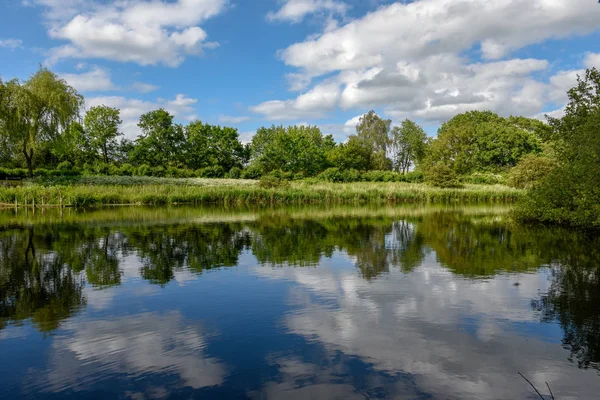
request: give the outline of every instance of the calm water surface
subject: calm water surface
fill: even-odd
[[[117,208],[90,211],[0,212],[0,398],[85,399],[103,398],[142,399],[175,398],[347,399],[362,398],[451,399],[533,399],[538,397],[517,372],[529,378],[545,395],[547,381],[557,399],[597,399],[600,388],[600,239],[560,229],[518,227],[508,223],[503,209],[406,207],[371,209],[322,208],[263,210]]]

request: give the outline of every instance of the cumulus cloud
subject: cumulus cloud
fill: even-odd
[[[228,4],[228,0],[180,0],[173,2],[137,0],[114,2],[108,4],[97,1],[86,2],[78,0],[59,1],[55,0],[30,0],[35,4],[46,7],[50,25],[49,34],[53,39],[64,40],[69,44],[51,49],[48,62],[52,63],[64,58],[101,58],[125,62],[133,62],[144,65],[164,64],[170,66],[177,66],[189,55],[202,53],[203,48],[214,47],[215,43],[207,42],[207,33],[197,25],[222,12]]]
[[[79,74],[71,74],[69,73],[59,74],[59,76],[67,81],[72,86],[76,89],[81,92],[106,91],[119,89],[112,81],[110,74],[107,70],[99,67],[94,67],[89,71]]]
[[[121,96],[103,96],[86,98],[86,108],[103,105],[120,109],[123,122],[122,127],[122,131],[127,138],[132,139],[136,138],[140,132],[139,127],[137,126],[140,116],[145,113],[156,109],[163,108],[172,114],[178,119],[188,121],[196,118],[194,105],[197,103],[197,99],[188,97],[182,94],[178,94],[174,99],[157,99],[154,101],[147,101],[134,98],[128,98]]]
[[[11,38],[7,39],[0,39],[0,48],[5,48],[14,49],[18,48],[22,46],[22,41],[18,39],[14,39]]]
[[[319,13],[327,13],[328,15],[337,14],[344,15],[349,8],[347,4],[341,1],[333,0],[283,0],[280,8],[275,12],[269,12],[267,15],[267,19],[271,21],[287,21],[295,23],[302,21],[307,15]]]
[[[264,102],[250,108],[251,111],[263,115],[266,119],[273,120],[290,120],[302,118],[319,118],[324,116],[326,112],[334,109],[338,101],[340,93],[340,88],[338,83],[323,83],[302,94],[293,100],[275,100]]]
[[[142,82],[135,82],[131,85],[131,89],[137,92],[142,93],[149,93],[157,90],[159,87],[156,85],[151,84]]]
[[[297,69],[287,75],[292,90],[305,90],[295,99],[266,101],[250,109],[272,119],[288,119],[308,117],[322,117],[335,108],[356,109],[382,108],[387,116],[398,118],[411,118],[439,123],[459,113],[471,110],[492,110],[503,115],[515,114],[531,116],[538,114],[550,103],[560,103],[566,101],[566,90],[574,85],[578,70],[557,72],[548,80],[540,80],[539,75],[550,68],[548,60],[528,58],[511,58],[510,53],[517,49],[549,39],[584,35],[600,29],[597,3],[586,0],[567,2],[552,0],[501,0],[492,2],[484,0],[457,1],[453,0],[418,0],[410,2],[399,2],[379,8],[342,26],[326,29],[320,34],[289,46],[278,53],[284,63]],[[310,87],[312,80],[327,75],[328,96],[314,97],[309,108],[300,105],[300,99],[320,89],[322,82]],[[586,67],[598,65],[599,54],[587,54],[584,63]],[[469,58],[463,54],[473,54],[473,48],[476,56]]]
[[[600,68],[600,53],[587,53],[584,60],[584,65],[586,68],[590,68],[594,67],[596,68]]]
[[[218,118],[220,122],[230,124],[238,124],[248,121],[252,118],[248,116],[236,116],[220,115],[219,118]]]

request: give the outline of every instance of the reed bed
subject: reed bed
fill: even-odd
[[[236,185],[229,180],[205,180],[209,183],[203,185],[195,184],[159,184],[153,183],[131,184],[85,184],[80,182],[73,184],[58,184],[46,185],[38,183],[28,183],[21,186],[0,188],[0,202],[5,206],[33,206],[37,207],[56,206],[133,205],[208,204],[238,205],[309,204],[397,203],[513,203],[525,192],[500,185],[467,185],[459,189],[443,189],[415,183],[324,183],[294,182],[283,187],[273,188],[262,188],[254,181],[243,181]]]

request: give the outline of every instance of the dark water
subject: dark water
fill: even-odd
[[[338,398],[477,399],[534,399],[537,395],[517,372],[528,378],[547,396],[547,381],[557,399],[598,398],[600,391],[600,239],[560,229],[518,227],[508,223],[502,210],[483,208],[434,209],[422,208],[351,209],[222,210],[122,208],[109,210],[30,213],[0,212],[0,398],[88,398],[242,398],[327,399]]]

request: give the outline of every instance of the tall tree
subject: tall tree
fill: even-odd
[[[375,169],[380,170],[391,169],[391,162],[387,157],[387,153],[390,143],[390,130],[392,121],[389,119],[383,119],[376,114],[372,109],[360,118],[359,123],[356,127],[357,137],[364,141],[372,147],[373,155],[371,158],[371,164],[370,169]]]
[[[246,162],[246,150],[239,140],[239,136],[238,131],[234,128],[205,124],[200,121],[196,120],[187,125],[184,130],[187,144],[186,155],[186,165],[191,168],[195,169],[218,165],[222,167],[225,171],[229,171],[233,166],[240,167]]]
[[[172,115],[163,109],[159,109],[142,115],[138,124],[142,131],[141,135],[137,139],[131,154],[132,161],[141,164],[147,164],[155,166],[177,166],[183,164],[183,156],[185,141],[185,137],[182,126],[174,123]]]
[[[405,173],[409,171],[411,167],[420,163],[424,158],[427,141],[427,135],[423,129],[417,124],[411,120],[405,119],[400,126],[397,126],[392,129],[391,151],[394,169],[397,171]]]
[[[122,122],[119,109],[102,105],[90,108],[84,119],[84,127],[89,138],[91,147],[101,158],[104,163],[109,163],[118,147],[118,137],[123,134],[118,129]]]
[[[45,68],[41,68],[23,84],[17,78],[2,85],[0,97],[1,109],[0,113],[2,133],[13,143],[19,146],[25,159],[30,176],[33,176],[33,166],[34,154],[40,147],[41,143],[57,136],[77,118],[83,103],[83,97],[72,87],[67,84],[65,80],[59,78],[52,72]]]
[[[324,136],[317,126],[294,126],[289,127],[277,126],[259,129],[253,139],[251,148],[253,161],[262,167],[264,173],[279,169],[290,172],[302,172],[310,176],[315,175],[327,167],[327,154],[336,144],[330,135]]]

